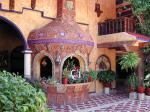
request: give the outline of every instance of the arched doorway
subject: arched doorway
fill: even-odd
[[[40,63],[40,74],[41,78],[52,78],[52,63],[48,56],[44,56],[46,57],[43,57]]]
[[[127,79],[132,72],[129,68],[128,71],[124,70],[121,70],[121,65],[119,64],[120,60],[119,62],[121,56],[124,54],[119,54],[118,56],[117,54],[116,61],[117,59],[116,64],[116,72],[118,76],[117,75],[116,85],[117,89],[119,89],[124,90],[122,89],[127,90],[128,88],[126,87],[128,87],[127,83]]]
[[[4,17],[0,16],[0,62],[4,63],[5,61],[5,64],[0,64],[0,70],[8,70],[6,71],[13,72],[21,74],[19,75],[23,74],[24,70],[24,57],[23,52],[21,55],[21,52],[25,49],[27,49],[27,44],[25,40],[23,35],[18,27],[12,22]],[[20,47],[21,46],[23,47]]]

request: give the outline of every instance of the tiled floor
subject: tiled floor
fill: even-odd
[[[123,93],[116,93],[118,94],[104,95],[91,95],[89,101],[85,102],[87,103],[76,104],[61,106],[51,106],[52,112],[150,112],[150,100],[138,101],[140,100],[132,100],[128,99],[128,95]]]

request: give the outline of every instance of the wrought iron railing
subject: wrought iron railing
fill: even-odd
[[[135,20],[127,17],[123,17],[119,18],[110,20],[107,20],[102,23],[99,23],[98,26],[98,35],[104,35],[116,33],[123,32],[135,32]]]

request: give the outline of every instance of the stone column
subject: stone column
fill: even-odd
[[[31,55],[32,51],[29,49],[27,49],[23,51],[24,55],[24,78],[31,79]]]

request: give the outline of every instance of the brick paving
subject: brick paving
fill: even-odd
[[[132,100],[129,99],[127,94],[123,93],[116,93],[118,94],[114,94],[106,95],[107,94],[99,95],[90,95],[90,99],[87,102],[78,104],[65,105],[59,106],[50,106],[50,107],[52,110],[52,112],[150,112],[150,100]]]

